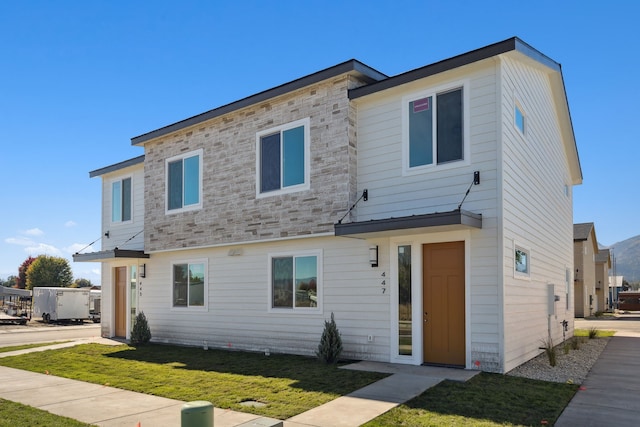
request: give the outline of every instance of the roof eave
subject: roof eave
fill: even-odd
[[[131,138],[132,145],[141,145],[149,141],[203,122],[273,98],[308,86],[346,73],[354,73],[369,83],[389,77],[384,74],[355,59],[351,59],[342,63],[278,86],[208,111],[141,135]]]

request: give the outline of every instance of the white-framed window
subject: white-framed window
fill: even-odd
[[[405,173],[411,173],[429,170],[435,167],[441,168],[447,165],[468,163],[469,151],[467,94],[468,90],[465,81],[414,94],[403,98],[403,169]]]
[[[263,197],[306,190],[310,188],[310,118],[300,120],[266,130],[256,134],[256,197]]]
[[[111,223],[122,223],[131,221],[132,217],[132,177],[127,177],[113,181],[111,182]]]
[[[167,159],[165,167],[166,171],[166,213],[172,213],[184,210],[190,210],[202,208],[202,164],[203,150],[201,149]]]
[[[516,245],[514,251],[514,273],[516,277],[530,277],[530,251],[520,246]]]
[[[517,103],[514,109],[514,123],[517,129],[524,135],[525,133],[526,117],[522,109]]]
[[[206,259],[198,259],[194,260],[174,261],[171,265],[172,289],[172,293],[171,308],[188,308],[207,309],[208,305],[208,263]]]
[[[283,310],[297,312],[321,311],[322,303],[322,250],[304,251],[290,253],[276,253],[268,255],[269,263],[268,277],[269,281],[269,311],[276,311]]]

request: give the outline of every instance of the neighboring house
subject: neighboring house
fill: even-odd
[[[101,252],[75,255],[75,261],[101,261],[103,298],[102,334],[128,338],[135,313],[145,311],[155,342],[314,355],[325,320],[333,312],[344,343],[344,357],[407,364],[437,364],[504,373],[540,353],[540,341],[549,338],[561,342],[563,320],[573,333],[572,187],[583,182],[560,65],[518,39],[514,38],[389,78],[355,59],[131,139],[133,145],[143,147],[146,156],[90,173],[103,178],[103,246]],[[130,199],[117,189],[130,187]]]
[[[596,296],[596,284],[597,280],[596,271],[596,255],[599,252],[594,223],[582,223],[573,225],[574,235],[574,283],[575,317],[581,318],[593,315],[598,310],[598,306]]]
[[[596,311],[605,311],[610,308],[609,289],[609,271],[612,266],[610,250],[608,249],[599,249],[595,257],[595,261],[596,279],[595,283],[596,307],[597,307]]]
[[[619,294],[624,291],[623,284],[624,280],[624,276],[614,275],[610,275],[609,278],[609,296],[611,303],[612,309],[618,309]]]

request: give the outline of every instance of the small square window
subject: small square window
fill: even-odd
[[[320,304],[321,290],[321,255],[317,251],[286,255],[270,255],[270,309],[286,309],[297,311],[317,310]]]
[[[515,270],[516,274],[529,275],[530,271],[530,259],[529,252],[521,248],[516,247],[515,252]]]
[[[519,106],[515,106],[515,124],[522,134],[526,133],[525,132],[525,117],[522,111]]]
[[[173,282],[172,301],[172,307],[177,308],[198,307],[202,308],[205,307],[207,291],[206,270],[207,263],[203,261],[174,263],[172,267]]]

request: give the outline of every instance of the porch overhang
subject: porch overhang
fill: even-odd
[[[457,209],[456,210],[447,212],[440,212],[402,217],[380,219],[342,224],[340,223],[334,225],[335,236],[362,238],[388,237],[398,235],[400,230],[404,234],[416,234],[439,231],[448,231],[475,228],[482,229],[482,215],[463,210]]]
[[[130,250],[114,248],[114,249],[81,254],[77,253],[72,256],[74,262],[101,262],[110,261],[116,259],[146,259],[150,257],[150,255],[141,250]]]

